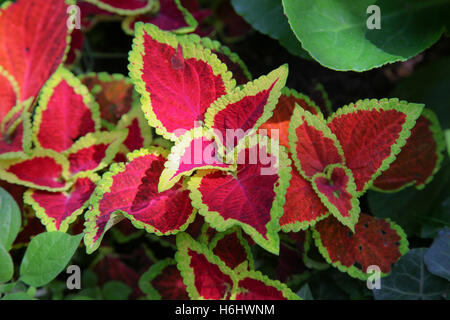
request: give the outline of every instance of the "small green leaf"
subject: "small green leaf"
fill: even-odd
[[[446,228],[441,230],[428,251],[425,255],[425,263],[429,271],[433,274],[444,278],[450,281],[450,228]]]
[[[5,249],[1,243],[0,244],[0,284],[5,283],[12,279],[14,271],[14,267],[12,259],[8,252]]]
[[[116,281],[111,281],[106,283],[103,287],[103,295],[106,300],[126,300],[132,292],[132,289],[124,283]]]
[[[236,12],[244,18],[252,27],[260,32],[269,36],[274,39],[278,40],[282,46],[286,48],[291,54],[299,56],[306,59],[310,59],[309,54],[305,51],[297,40],[294,34],[290,28],[286,18],[283,13],[283,9],[280,0],[232,0],[232,4]]]
[[[38,235],[32,239],[25,253],[20,269],[20,280],[31,286],[40,287],[47,284],[60,274],[67,265],[75,252],[84,234],[74,236],[61,232],[46,232]]]
[[[444,30],[444,16],[440,14],[448,9],[449,4],[447,0],[405,0],[401,1],[383,0],[376,1],[370,0],[283,0],[284,11],[295,34],[301,42],[304,49],[310,53],[313,58],[326,67],[342,71],[346,70],[363,71],[397,61],[404,61],[415,56],[435,43],[440,37]],[[367,22],[373,15],[373,11],[367,13],[369,6],[376,4],[380,10],[380,29],[368,28]]]
[[[450,282],[434,275],[429,272],[424,263],[424,257],[427,251],[426,247],[425,248],[412,249],[397,262],[389,276],[380,279],[381,288],[373,290],[374,296],[376,300],[434,300],[441,299],[450,291]]]
[[[2,188],[0,186],[0,242],[6,250],[10,249],[18,233],[21,226],[21,215],[20,210],[17,204],[12,196]]]
[[[30,296],[25,292],[17,292],[15,293],[11,293],[6,295],[1,299],[0,300],[35,300],[34,298]]]

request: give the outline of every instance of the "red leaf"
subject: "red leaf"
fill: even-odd
[[[175,140],[187,130],[193,129],[198,121],[202,122],[207,108],[218,98],[231,90],[235,86],[234,81],[230,80],[231,73],[227,73],[224,65],[208,50],[200,47],[190,42],[182,41],[173,34],[165,32],[150,24],[138,24],[133,49],[130,55],[130,71],[131,77],[136,85],[136,89],[142,96],[141,101],[143,110],[150,124],[156,128],[157,133],[161,134],[168,139]],[[180,61],[180,54],[182,54],[183,61]]]
[[[18,0],[17,2],[9,4],[2,12],[0,16],[0,57],[0,65],[14,77],[20,89],[20,101],[24,101],[31,97],[37,97],[42,86],[62,62],[67,45],[67,38],[68,32],[66,22],[68,18],[67,11],[68,6],[64,0],[47,1],[43,0]]]
[[[279,149],[279,159],[272,153],[270,157],[272,164],[269,169],[268,165],[258,161],[253,162],[249,155],[266,154],[267,146],[254,144],[240,150],[237,156],[238,162],[236,171],[231,174],[219,171],[200,171],[189,181],[189,187],[193,204],[211,225],[220,232],[234,225],[240,225],[246,233],[252,236],[253,240],[271,252],[278,252],[278,221],[282,212],[282,204],[289,177],[290,169],[287,164],[286,155]],[[277,174],[273,173],[276,166]],[[276,152],[273,148],[272,152]]]
[[[70,183],[64,181],[63,176],[67,175],[68,165],[67,160],[62,156],[49,150],[36,149],[31,156],[24,155],[20,158],[9,160],[0,164],[0,178],[11,183],[17,183],[26,186],[42,190],[55,191],[62,191],[66,189],[70,186]]]
[[[187,226],[194,218],[194,211],[191,205],[188,191],[184,189],[180,182],[171,189],[160,194],[157,189],[157,181],[164,167],[166,152],[159,149],[151,148],[150,152],[136,151],[128,156],[130,162],[126,164],[113,164],[109,172],[104,175],[97,188],[91,201],[92,205],[86,216],[87,221],[85,242],[89,253],[93,251],[99,246],[100,241],[107,229],[107,224],[114,221],[114,214],[121,214],[130,219],[136,227],[161,235],[173,234],[181,230],[185,230]]]
[[[104,10],[123,15],[131,15],[138,14],[143,12],[148,11],[152,8],[153,4],[153,0],[84,0],[95,5]]]
[[[211,128],[218,137],[220,142],[230,150],[234,148],[242,137],[249,134],[253,130],[257,130],[259,126],[265,122],[270,116],[277,103],[278,99],[285,84],[288,70],[286,64],[264,76],[239,88],[215,101],[208,110],[205,116],[205,123],[207,127]]]
[[[325,168],[329,165],[336,164],[344,164],[344,158],[342,149],[335,135],[330,131],[321,115],[316,116],[301,108],[295,108],[289,128],[289,139],[290,149],[293,156],[294,162],[300,173],[306,178],[311,179],[315,174],[324,172]]]
[[[395,155],[399,153],[422,110],[423,105],[411,104],[395,99],[369,100],[360,101],[340,109],[328,120],[328,126],[338,139],[342,147],[346,161],[346,165],[352,172],[357,186],[356,190],[361,194],[370,186],[373,180],[395,160]]]
[[[324,205],[312,187],[311,183],[300,175],[295,168],[292,168],[292,177],[285,196],[286,200],[283,210],[283,215],[280,219],[280,225],[285,232],[292,231],[296,232],[302,229],[306,229],[313,225],[318,221],[323,219],[328,216],[329,210]]]
[[[37,146],[54,150],[60,152],[69,149],[78,138],[94,131],[99,128],[98,107],[92,97],[87,90],[73,74],[66,69],[60,68],[46,84],[41,95],[35,118],[33,125],[34,141]]]
[[[67,152],[67,156],[70,165],[69,170],[72,175],[75,175],[81,172],[95,172],[107,166],[114,158],[126,136],[127,132],[123,131],[116,131],[108,132],[101,132],[91,133],[79,139]]]
[[[120,74],[110,74],[103,72],[99,73],[90,73],[81,77],[81,81],[93,95],[100,108],[100,115],[101,119],[106,121],[111,124],[117,124],[123,115],[127,113],[131,110],[133,99],[133,85],[130,79]]]
[[[245,267],[241,271],[253,269],[253,259],[248,242],[243,238],[240,228],[231,228],[226,231],[215,236],[212,240],[209,246],[214,254],[218,257],[231,269],[235,269],[240,266]]]
[[[240,290],[244,291],[243,293],[239,293],[236,297],[236,300],[288,300],[285,296],[284,298],[282,291],[273,286],[270,286],[260,280],[247,277],[238,282],[238,286]]]
[[[368,266],[375,265],[380,268],[381,272],[385,274],[390,272],[392,266],[402,255],[406,253],[408,244],[406,237],[401,228],[388,220],[374,218],[366,214],[361,214],[358,222],[355,227],[355,234],[350,231],[333,217],[323,220],[316,224],[313,234],[315,242],[325,259],[343,272],[348,272],[351,276],[365,280],[369,277],[371,273],[366,273]]]
[[[443,157],[442,153],[445,148],[445,144],[442,131],[437,118],[431,110],[425,109],[412,130],[411,135],[403,148],[389,168],[380,175],[374,182],[374,188],[379,190],[388,191],[396,191],[410,185],[414,185],[419,189],[423,188],[432,178],[434,174],[439,170]]]
[[[118,129],[128,129],[128,134],[123,144],[126,148],[128,152],[140,149],[144,147],[149,147],[152,143],[153,139],[152,130],[144,116],[141,107],[135,106],[126,114],[122,116],[116,127]]]
[[[197,26],[197,22],[188,11],[181,5],[179,0],[159,0],[159,9],[157,13],[149,13],[131,17],[124,21],[124,31],[130,34],[133,34],[137,22],[150,23],[156,26],[162,30],[183,33],[194,31]]]
[[[209,299],[213,300],[226,299],[230,298],[234,285],[234,277],[230,274],[231,270],[228,268],[204,246],[196,242],[186,234],[179,234],[177,237],[177,245],[178,251],[176,255],[178,266],[191,299]]]
[[[69,226],[83,211],[90,197],[96,186],[94,181],[98,178],[80,177],[75,182],[70,191],[62,193],[63,192],[54,192],[42,191],[30,189],[25,194],[25,202],[32,206],[40,220],[46,227],[48,231],[57,231],[66,232]]]
[[[271,130],[278,130],[278,138],[281,145],[289,148],[289,124],[296,104],[297,104],[304,109],[315,115],[319,114],[320,112],[319,108],[306,96],[291,89],[285,88],[282,89],[282,93],[274,110],[273,115],[270,119],[260,126],[260,129],[267,129],[267,135],[272,138]]]

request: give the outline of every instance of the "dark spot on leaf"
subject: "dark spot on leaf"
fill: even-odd
[[[358,247],[359,252],[360,251],[364,250],[363,249],[363,248],[360,244]]]
[[[386,233],[386,231],[385,230],[381,230],[381,234],[385,235]]]
[[[364,227],[367,228],[369,227],[369,225],[367,221],[365,224],[364,222]]]

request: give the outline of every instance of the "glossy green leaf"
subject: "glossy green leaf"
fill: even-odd
[[[283,0],[284,11],[288,18],[292,29],[306,51],[321,64],[329,68],[342,71],[346,70],[363,71],[397,61],[404,61],[416,55],[429,47],[439,39],[444,30],[444,17],[441,12],[448,9],[449,4],[447,0],[415,0],[403,1],[381,0],[377,1],[369,0]],[[370,5],[377,5],[380,9],[380,16],[381,20],[380,29],[368,29],[367,20],[373,15],[373,11],[367,12]]]
[[[0,284],[7,282],[13,277],[14,267],[13,262],[10,255],[9,254],[0,242]]]
[[[116,281],[110,281],[105,284],[103,288],[103,297],[107,300],[126,300],[132,292],[132,289],[124,283]]]
[[[252,27],[260,32],[269,36],[274,39],[278,40],[291,54],[299,56],[303,58],[310,59],[309,55],[306,51],[302,49],[301,45],[296,39],[294,34],[290,28],[286,18],[283,13],[283,9],[280,0],[232,0],[232,4],[236,12],[244,18]]]
[[[426,247],[425,248],[412,249],[397,262],[389,276],[381,279],[380,289],[373,289],[375,300],[433,300],[442,299],[445,293],[449,294],[450,286],[450,282],[434,275],[429,272],[424,263],[424,257],[427,251]]]
[[[20,267],[20,280],[34,287],[39,287],[47,284],[60,274],[67,265],[72,257],[81,241],[83,234],[74,236],[61,232],[46,232],[38,235],[32,239],[26,251]]]
[[[34,298],[29,295],[25,292],[17,292],[15,293],[11,293],[6,295],[1,299],[0,300],[35,300]]]
[[[425,263],[429,271],[435,275],[442,277],[450,281],[450,228],[446,228],[441,230],[428,251],[425,255]]]
[[[0,242],[6,250],[10,249],[18,233],[21,226],[21,215],[20,210],[17,204],[12,196],[6,191],[2,188],[0,188]]]

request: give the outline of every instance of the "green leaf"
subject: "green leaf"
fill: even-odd
[[[106,300],[126,300],[132,292],[132,289],[124,283],[116,281],[111,281],[106,283],[103,287],[103,295]]]
[[[232,0],[232,4],[236,12],[244,18],[252,27],[260,32],[269,36],[274,39],[278,40],[282,46],[286,48],[291,54],[299,56],[306,59],[310,59],[309,54],[303,49],[290,28],[286,18],[284,15],[280,0]]]
[[[74,236],[61,232],[46,232],[38,235],[32,239],[25,253],[20,269],[20,280],[31,286],[40,287],[47,284],[59,275],[67,265],[72,257],[81,241],[83,234]]]
[[[424,257],[427,251],[426,247],[425,248],[412,249],[397,262],[389,276],[381,279],[381,288],[373,290],[374,296],[376,300],[434,300],[443,298],[445,293],[448,293],[450,289],[450,282],[447,281],[430,273],[426,268],[424,262]]]
[[[5,283],[12,279],[14,271],[14,267],[12,259],[8,252],[6,250],[0,242],[0,284]]]
[[[444,278],[450,281],[450,228],[446,228],[441,230],[428,251],[425,255],[425,263],[429,271],[433,274]]]
[[[21,225],[21,215],[20,210],[17,204],[12,196],[2,188],[0,186],[0,242],[6,250],[10,249],[20,229]]]
[[[37,300],[27,294],[26,292],[17,292],[15,293],[11,293],[6,295],[1,299],[0,300]]]
[[[283,0],[284,11],[287,16],[292,29],[306,51],[321,64],[329,68],[342,71],[346,70],[363,71],[389,63],[406,60],[416,55],[429,47],[439,39],[444,30],[444,16],[440,13],[446,10],[449,4],[447,0],[405,0],[401,1],[383,0],[376,1],[370,0]],[[373,13],[367,14],[368,7],[375,4],[380,8],[381,28],[370,30],[367,26],[367,21]]]
[[[447,150],[450,156],[450,129],[449,129],[445,131],[445,136],[447,148]]]

